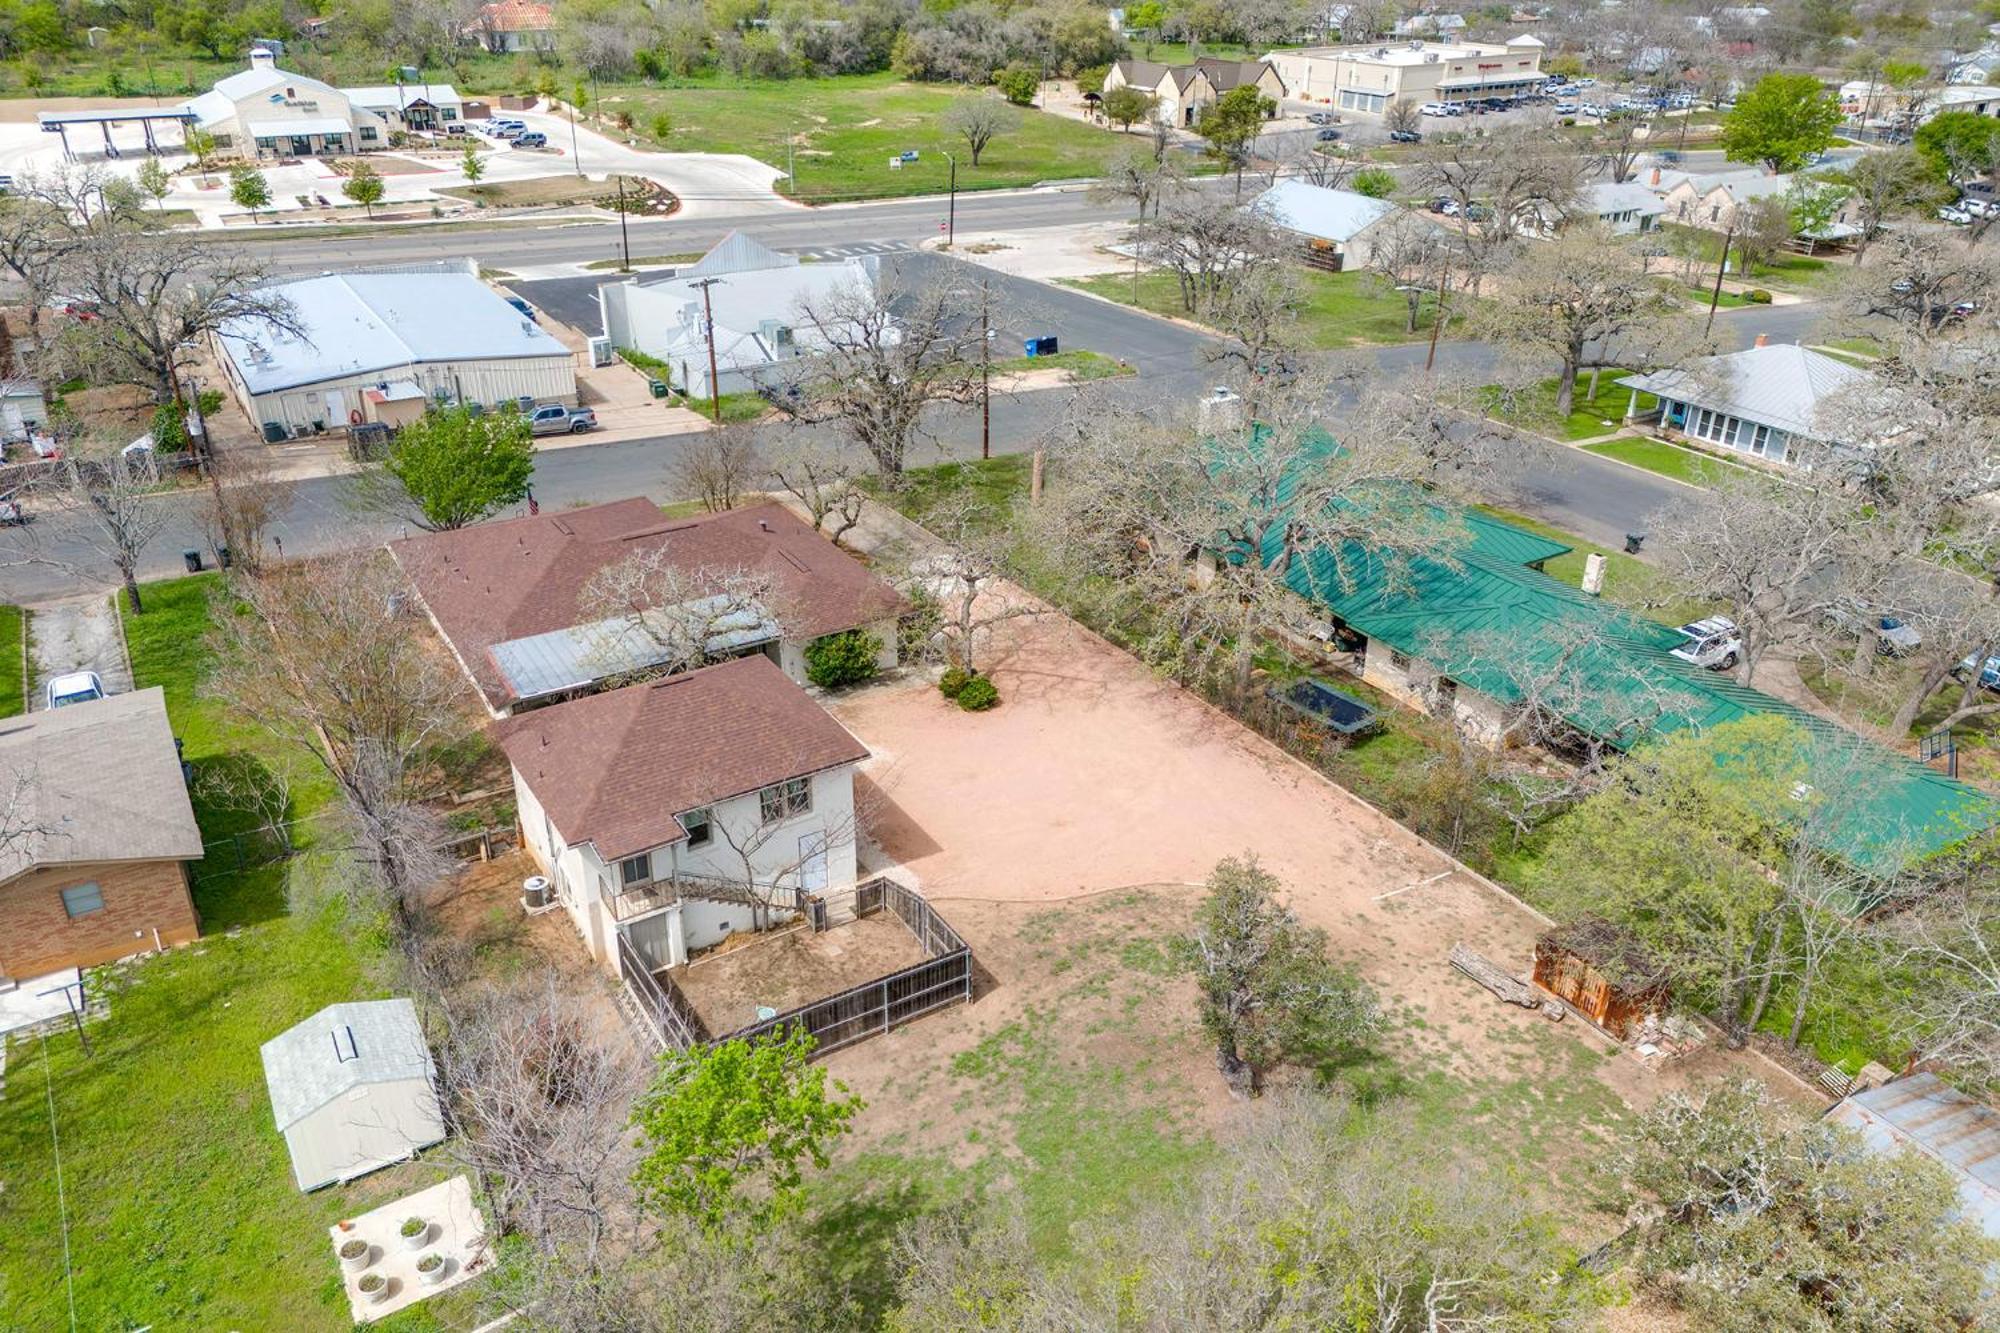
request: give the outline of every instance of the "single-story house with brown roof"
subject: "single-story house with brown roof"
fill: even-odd
[[[714,945],[736,931],[762,928],[803,911],[807,900],[851,887],[857,875],[853,770],[870,752],[766,657],[750,656],[529,711],[493,724],[493,734],[511,763],[522,842],[546,873],[596,961],[618,976],[622,959],[648,973],[686,962],[690,951]]]
[[[805,647],[820,637],[860,628],[880,640],[879,666],[896,665],[896,621],[906,605],[896,590],[782,505],[774,502],[687,518],[668,518],[649,500],[634,498],[572,510],[552,511],[394,541],[388,547],[493,716],[578,696],[663,664],[668,655],[658,638],[627,614],[604,620],[582,605],[591,576],[641,552],[700,582],[743,573],[767,588],[774,605],[716,617],[704,649],[710,657],[752,653],[766,654],[795,681],[805,680]]]
[[[204,853],[160,687],[155,687],[0,721],[0,816],[11,833],[0,840],[0,990],[68,968],[87,967],[197,939],[200,930],[183,863]]]

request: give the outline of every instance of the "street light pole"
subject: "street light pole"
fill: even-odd
[[[614,178],[617,183],[618,208],[621,243],[621,272],[629,272],[631,268],[629,248],[629,236],[622,175],[614,172]]]
[[[989,316],[989,301],[990,289],[988,283],[982,280],[981,287],[981,312],[982,328],[981,345],[982,459],[990,459],[990,344],[992,335]]]
[[[956,184],[956,165],[955,154],[945,153],[950,167],[948,198],[947,249],[953,248],[955,244],[955,206]]]
[[[715,277],[706,277],[691,284],[701,289],[704,303],[704,325],[710,369],[712,417],[716,425],[720,426],[719,380],[709,287],[723,280]]]

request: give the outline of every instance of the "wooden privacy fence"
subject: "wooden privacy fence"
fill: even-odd
[[[887,909],[898,917],[923,947],[927,960],[713,1039],[710,1044],[739,1039],[752,1040],[801,1026],[816,1039],[815,1055],[822,1055],[881,1033],[947,1005],[971,1000],[973,955],[964,940],[920,894],[882,877],[857,886],[854,905],[858,917]],[[637,1005],[668,1046],[685,1051],[696,1043],[699,1023],[669,977],[651,975],[620,934],[620,967]]]

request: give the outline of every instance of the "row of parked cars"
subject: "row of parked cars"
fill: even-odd
[[[1669,651],[1675,658],[1716,671],[1732,670],[1741,662],[1743,647],[1737,626],[1728,617],[1714,616],[1683,625],[1678,631],[1685,637],[1683,643]],[[1918,650],[1924,641],[1920,630],[1893,615],[1863,616],[1835,615],[1831,627],[1860,635],[1872,635],[1876,653],[1886,657],[1903,657]],[[2000,655],[1986,657],[1981,664],[1977,654],[1966,657],[1951,670],[1952,678],[1965,684],[1977,670],[1979,686],[2000,692]]]
[[[519,148],[547,148],[547,139],[544,133],[531,130],[522,120],[506,118],[494,118],[487,121],[480,127],[485,134],[492,138],[508,142]]]

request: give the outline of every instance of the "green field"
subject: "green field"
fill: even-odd
[[[951,177],[946,152],[958,157],[957,185],[961,191],[1030,185],[1038,182],[1096,175],[1122,140],[1116,133],[1034,110],[1018,110],[1019,128],[993,139],[975,168],[964,141],[939,122],[956,98],[990,94],[902,81],[890,73],[768,82],[747,82],[722,78],[674,81],[670,86],[606,85],[598,105],[604,114],[632,113],[640,142],[669,151],[742,153],[796,174],[796,183],[778,182],[780,191],[805,201],[822,202],[946,192]],[[664,140],[651,137],[652,118],[664,109],[674,128]],[[891,170],[888,160],[909,149],[918,152],[918,160]]]
[[[1625,438],[1583,446],[1587,451],[1611,458],[1696,486],[1713,486],[1733,469],[1732,464],[1662,440],[1646,438]]]
[[[24,665],[25,628],[26,613],[17,606],[0,604],[0,717],[12,717],[25,711],[26,675]]]
[[[89,984],[109,1001],[109,1017],[89,1025],[90,1054],[68,1030],[11,1045],[0,1104],[0,1158],[7,1176],[0,1211],[0,1280],[9,1327],[54,1329],[68,1326],[61,1219],[67,1214],[78,1328],[174,1328],[342,1330],[351,1326],[326,1234],[329,1224],[447,1175],[440,1166],[416,1162],[348,1186],[301,1195],[270,1111],[258,1050],[261,1043],[331,1002],[380,995],[386,940],[378,924],[330,909],[295,917],[287,909],[292,881],[327,865],[326,855],[310,853],[290,861],[201,878],[194,887],[205,935],[200,942],[126,969],[99,969]],[[303,816],[326,805],[331,789],[267,736],[235,722],[198,691],[209,661],[203,642],[216,575],[148,584],[145,615],[125,619],[137,686],[164,686],[170,719],[197,773],[219,766],[282,765],[297,773],[292,813]],[[472,1297],[449,1294],[380,1325],[398,1331],[464,1326]],[[199,778],[191,791],[206,840],[243,831],[256,817],[217,803]],[[51,1133],[51,1096],[64,1173],[59,1206]]]
[[[1362,271],[1335,273],[1297,269],[1304,295],[1298,314],[1301,332],[1309,345],[1323,349],[1404,342],[1429,338],[1430,298],[1426,298],[1416,333],[1406,331],[1406,302],[1381,275]],[[1140,274],[1137,301],[1133,300],[1134,285],[1130,274],[1106,274],[1064,281],[1066,285],[1162,315],[1187,319],[1177,282],[1172,273],[1153,271]]]

